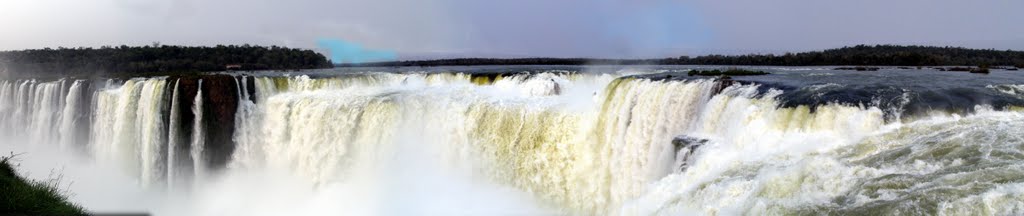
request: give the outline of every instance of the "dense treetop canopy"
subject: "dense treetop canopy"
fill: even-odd
[[[735,55],[730,56],[722,55],[711,55],[695,57],[683,56],[676,58],[650,59],[597,59],[575,58],[530,58],[508,59],[472,58],[390,62],[384,62],[342,66],[426,66],[449,65],[583,65],[646,64],[675,65],[760,65],[793,66],[848,65],[909,66],[929,66],[952,65],[965,66],[998,65],[1024,67],[1024,52],[1008,50],[1004,51],[961,48],[955,47],[905,46],[891,45],[860,45],[820,51],[797,53],[788,53],[783,55],[763,54]]]
[[[247,70],[274,70],[328,68],[334,66],[326,57],[314,51],[273,46],[225,45],[208,47],[172,46],[155,44],[150,46],[133,47],[129,46],[90,48],[52,48],[14,51],[0,51],[0,74],[9,76],[52,77],[113,75],[118,76],[163,75],[196,72],[223,71],[228,69]],[[519,58],[515,59],[473,58],[384,62],[357,64],[346,64],[337,66],[431,66],[454,65],[630,65],[641,64],[664,65],[765,65],[788,66],[854,65],[903,66],[940,66],[947,65],[970,66],[1011,66],[1024,67],[1024,52],[945,47],[882,45],[859,45],[829,50],[778,55],[770,54],[688,56],[657,59],[600,59],[578,58]]]
[[[28,76],[87,76],[99,74],[122,74],[131,75],[145,73],[153,74],[168,73],[218,71],[224,71],[229,65],[240,70],[265,70],[326,68],[332,65],[326,57],[314,51],[273,46],[269,47],[245,45],[239,46],[235,45],[207,47],[198,47],[159,45],[136,47],[127,46],[92,48],[67,48],[8,51],[0,52],[0,70]]]

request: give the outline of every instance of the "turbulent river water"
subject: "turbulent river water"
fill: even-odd
[[[146,212],[169,215],[508,215],[764,215],[879,214],[1024,215],[1024,73],[998,70],[986,75],[926,70],[837,71],[812,67],[758,68],[773,75],[727,79],[686,76],[687,67],[501,67],[381,68],[346,68],[314,71],[233,73],[194,77],[143,77],[123,79],[0,80],[0,150],[18,155],[27,174],[41,179],[61,175],[74,200],[94,212]]]

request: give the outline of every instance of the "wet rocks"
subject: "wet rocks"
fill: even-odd
[[[235,77],[228,75],[198,75],[196,76],[171,76],[168,80],[172,82],[178,82],[178,95],[174,95],[179,101],[177,109],[182,110],[178,120],[181,124],[177,130],[184,134],[179,134],[181,140],[192,140],[191,127],[196,118],[191,111],[195,97],[202,88],[202,104],[203,124],[206,132],[202,138],[205,142],[203,160],[208,162],[208,168],[218,169],[224,167],[230,159],[235,147],[232,137],[234,133],[235,115],[239,102],[239,87]],[[182,143],[178,145],[186,147],[187,143]],[[176,151],[187,151],[187,149],[180,149]],[[202,85],[198,84],[202,79]],[[169,87],[175,87],[172,83]]]
[[[729,76],[725,76],[718,79],[717,79],[713,88],[712,89],[712,95],[716,95],[720,93],[726,88],[737,83],[737,82],[730,77]]]
[[[881,69],[878,67],[872,67],[858,66],[856,67],[838,67],[833,69],[836,70],[846,70],[865,71],[877,71]]]
[[[986,66],[982,66],[978,67],[940,67],[934,68],[940,71],[962,72],[976,73],[983,74],[987,74],[990,72],[990,68]]]
[[[695,153],[697,149],[706,144],[708,140],[684,135],[675,137],[672,141],[673,146],[676,153],[676,160],[678,164],[679,169],[681,172],[686,170],[694,153]]]
[[[734,69],[728,69],[723,71],[715,69],[716,70],[692,70],[688,72],[688,76],[740,76],[763,75],[767,75],[771,73],[761,71],[757,71],[742,69],[732,68]]]

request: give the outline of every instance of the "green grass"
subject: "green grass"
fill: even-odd
[[[66,200],[61,190],[57,187],[59,183],[59,178],[47,182],[28,179],[19,176],[12,161],[13,156],[0,158],[0,215],[86,215],[84,209]]]

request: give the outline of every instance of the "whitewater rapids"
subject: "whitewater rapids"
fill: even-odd
[[[208,122],[215,118],[204,111],[205,84],[201,79],[195,98],[182,98],[177,78],[161,77],[120,80],[0,80],[0,137],[4,137],[3,150],[33,151],[51,147],[128,176],[132,187],[161,198],[145,210],[160,214],[246,215],[253,214],[391,215],[422,214],[717,215],[874,214],[1003,215],[1024,214],[1024,122],[1024,115],[1018,107],[998,108],[979,103],[969,115],[935,110],[923,117],[901,118],[886,107],[870,104],[825,103],[813,106],[786,106],[779,98],[785,91],[747,82],[727,85],[717,79],[656,79],[619,73],[593,74],[552,71],[508,76],[479,76],[461,73],[363,73],[329,77],[301,75],[287,76],[233,75],[238,100],[231,143],[210,143]],[[223,168],[208,163],[213,145],[234,145]],[[672,140],[683,137],[703,139],[708,143],[692,149],[680,148]],[[993,90],[1020,97],[1014,86],[989,87]],[[190,100],[191,110],[179,107]],[[89,209],[91,200],[79,200]]]

